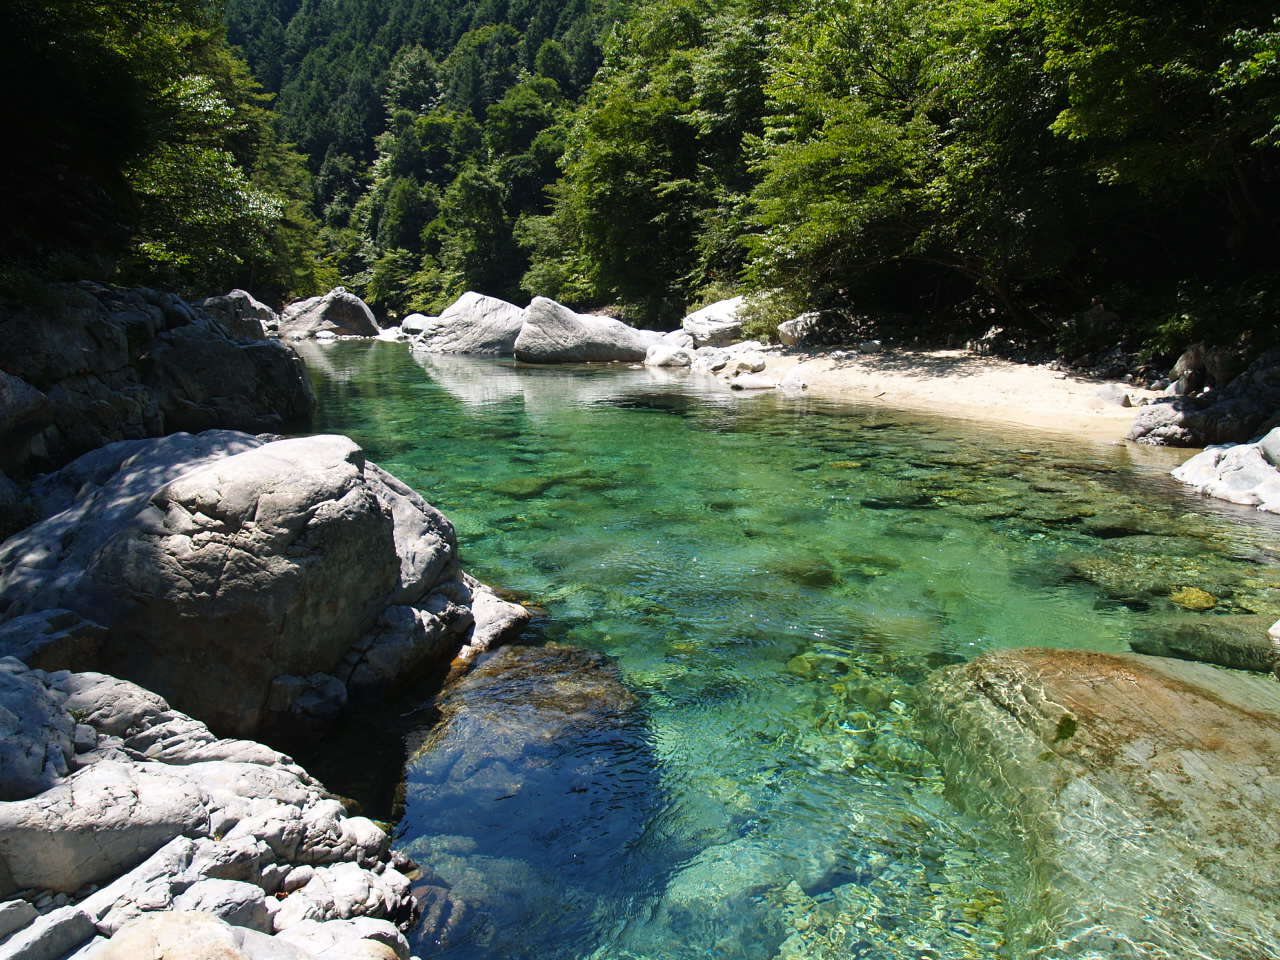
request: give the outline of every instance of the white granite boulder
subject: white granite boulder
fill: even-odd
[[[603,316],[578,314],[547,298],[537,297],[525,311],[525,322],[515,342],[515,357],[523,362],[539,363],[643,362],[652,344],[661,342],[663,336],[657,332],[636,329],[618,320]]]
[[[1274,513],[1280,513],[1280,426],[1253,443],[1210,447],[1191,458],[1171,473],[1175,478],[1194,487],[1204,495]]]
[[[743,332],[743,321],[739,315],[745,300],[741,295],[733,298],[716,302],[686,316],[682,321],[682,329],[694,339],[696,346],[726,346],[741,339]]]
[[[287,305],[279,321],[279,336],[284,339],[305,339],[326,332],[339,336],[376,337],[380,329],[371,310],[365,302],[342,287],[336,287],[329,293]]]
[[[515,352],[516,342],[524,323],[525,310],[502,300],[467,291],[437,318],[424,317],[415,331],[402,325],[404,332],[414,334],[413,348],[429,353],[446,353],[508,355]]]

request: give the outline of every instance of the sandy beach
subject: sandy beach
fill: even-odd
[[[814,395],[989,423],[1005,423],[1098,441],[1122,441],[1137,411],[1118,402],[1122,393],[1129,395],[1135,407],[1144,399],[1154,399],[1159,393],[1125,383],[1083,378],[1042,366],[1016,363],[959,350],[912,351],[888,350],[878,354],[831,353],[789,354],[770,356],[768,373],[779,379],[797,370]]]

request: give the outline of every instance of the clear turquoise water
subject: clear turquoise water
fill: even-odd
[[[1001,956],[1006,908],[1025,872],[1007,824],[970,821],[944,798],[939,768],[921,741],[912,693],[928,671],[995,647],[1041,645],[1124,651],[1142,632],[1199,618],[1280,615],[1280,525],[1200,501],[1165,476],[1177,454],[1065,442],[793,397],[734,395],[682,375],[620,369],[540,369],[466,358],[415,359],[403,345],[341,342],[306,352],[320,400],[320,430],[346,433],[454,520],[466,568],[489,583],[523,593],[545,609],[526,639],[571,644],[613,656],[640,705],[640,722],[566,745],[549,763],[552,783],[507,799],[501,816],[479,816],[462,803],[451,817],[429,803],[411,763],[399,846],[426,862],[482,918],[445,948],[420,941],[420,953],[459,958],[948,958]],[[591,800],[556,799],[556,763],[591,767],[610,788]],[[1183,612],[1167,599],[1180,586],[1202,586],[1220,599],[1210,613]]]

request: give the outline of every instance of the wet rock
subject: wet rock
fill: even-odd
[[[1218,615],[1197,619],[1180,618],[1142,628],[1129,644],[1136,653],[1206,662],[1233,668],[1265,672],[1273,669],[1278,654],[1267,635],[1267,617],[1246,615]]]
[[[651,345],[661,342],[661,334],[634,328],[609,317],[578,314],[547,298],[537,297],[525,311],[525,322],[515,342],[515,355],[518,360],[532,363],[643,362]]]
[[[1170,595],[1170,599],[1173,604],[1187,610],[1196,611],[1208,611],[1217,605],[1218,599],[1208,592],[1197,587],[1184,587],[1174,591]]]
[[[323,332],[341,336],[376,337],[379,333],[379,328],[369,307],[357,296],[339,286],[328,293],[286,306],[279,322],[279,336],[284,339],[303,339],[316,336]]]
[[[525,322],[525,310],[502,300],[467,291],[438,317],[423,319],[411,345],[415,349],[430,353],[483,354],[508,355],[515,352],[516,341]]]
[[[1211,447],[1196,455],[1171,473],[1175,478],[1194,487],[1204,495],[1274,513],[1280,513],[1280,427],[1276,427],[1255,443]]]
[[[1278,896],[1280,792],[1273,787],[1280,770],[1280,689],[1268,678],[1177,660],[1065,650],[1026,649],[987,654],[968,664],[938,671],[920,700],[935,724],[934,746],[956,797],[980,816],[1005,819],[1024,833],[1033,876],[1011,919],[1010,948],[1017,955],[1031,955],[1051,944],[1053,956],[1200,956],[1205,929],[1213,930],[1213,956],[1226,960],[1256,957],[1256,944],[1275,941],[1280,925],[1267,905]]]

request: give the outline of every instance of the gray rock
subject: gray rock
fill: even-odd
[[[677,329],[668,332],[662,335],[662,341],[675,347],[683,349],[691,352],[696,349],[696,344],[693,337],[682,329]]]
[[[693,361],[693,356],[689,349],[674,345],[668,342],[650,345],[643,362],[646,366],[665,367],[690,367]]]
[[[809,312],[800,315],[791,320],[780,323],[777,329],[779,342],[785,346],[798,346],[807,340],[817,329],[820,319],[819,313]]]
[[[437,318],[424,318],[413,341],[413,348],[430,353],[486,354],[510,354],[515,351],[517,338],[524,324],[525,312],[522,308],[498,299],[467,291]]]
[[[0,960],[60,960],[94,937],[96,932],[93,923],[83,911],[73,905],[50,911],[14,934],[0,946]]]
[[[1273,447],[1280,446],[1280,428],[1276,428],[1257,443],[1209,447],[1171,472],[1175,478],[1194,487],[1204,495],[1274,513],[1280,513],[1280,469],[1269,456],[1274,456]]]
[[[741,338],[743,330],[743,322],[739,317],[739,312],[745,301],[744,297],[740,296],[710,304],[686,316],[682,321],[681,328],[693,338],[696,346],[726,346]]]
[[[50,687],[45,673],[29,670],[16,659],[0,659],[0,801],[21,801],[47,790],[70,772],[74,750],[72,740],[75,722],[65,708],[57,691]],[[0,818],[5,808],[0,805]]]
[[[85,452],[115,441],[155,436],[189,427],[197,420],[203,426],[234,426],[251,430],[276,429],[289,422],[303,427],[311,414],[310,386],[295,358],[260,342],[236,342],[219,325],[200,318],[178,297],[145,289],[126,290],[88,282],[59,288],[62,302],[58,308],[3,307],[0,313],[0,468],[19,478],[56,467]]]
[[[31,798],[0,806],[0,875],[6,867],[15,889],[33,887],[70,893],[89,883],[111,879],[145,859],[171,839],[185,833],[209,833],[208,798],[200,788],[184,778],[131,763],[103,760],[75,773],[52,788]]]
[[[236,289],[226,295],[207,298],[198,305],[197,311],[218,323],[230,337],[237,339],[262,339],[268,335],[268,329],[274,332],[278,327],[278,315],[270,308],[258,301],[245,291]]]
[[[97,668],[105,628],[67,609],[51,609],[19,617],[0,623],[0,657],[14,657],[33,669],[49,672],[66,669],[91,670]]]
[[[176,911],[196,911],[209,913],[237,927],[243,927],[265,933],[271,933],[271,920],[267,910],[263,889],[255,884],[232,880],[208,879],[194,883],[174,899],[172,909]]]
[[[149,913],[134,920],[119,930],[94,956],[94,960],[240,960],[310,960],[310,955],[291,944],[249,929],[231,925],[210,913],[187,911]]]
[[[403,935],[388,921],[362,917],[349,920],[332,920],[327,922],[305,921],[292,926],[280,935],[279,939],[299,947],[316,960],[345,960],[345,958],[409,960],[409,946]],[[375,945],[386,948],[385,952],[370,950]]]
[[[1031,869],[1026,899],[1010,903],[1009,947],[1013,955],[1030,957],[1046,949],[1055,956],[1190,956],[1205,949],[1204,930],[1213,930],[1212,955],[1221,960],[1253,960],[1257,944],[1276,942],[1280,921],[1270,906],[1280,892],[1279,793],[1271,786],[1280,772],[1280,690],[1272,679],[1179,660],[1078,651],[1026,649],[991,653],[935,674],[920,700],[934,723],[933,749],[943,763],[953,795],[979,816],[1009,823],[1011,834],[1024,837]]]
[[[36,920],[41,915],[28,901],[19,899],[0,903],[0,941]]]
[[[0,471],[0,540],[19,530],[33,520],[29,504],[22,488],[4,473]]]
[[[278,329],[280,337],[286,339],[304,339],[325,332],[346,336],[371,337],[379,335],[379,328],[369,307],[360,298],[341,287],[336,287],[327,294],[288,305],[281,316]]]
[[[771,390],[779,387],[779,382],[773,378],[750,373],[740,373],[729,381],[730,389],[748,391]]]
[[[525,322],[515,343],[515,354],[518,360],[534,363],[620,362],[643,362],[650,346],[661,341],[661,334],[651,331],[638,330],[610,317],[578,314],[547,298],[537,297],[525,311]]]
[[[1238,669],[1267,672],[1272,670],[1278,654],[1267,635],[1267,617],[1245,615],[1214,615],[1205,617],[1189,618],[1183,617],[1145,627],[1130,641],[1131,648],[1137,653],[1211,663]]]
[[[433,321],[437,319],[423,314],[415,312],[402,318],[399,329],[401,333],[411,337],[418,335]]]
[[[1200,396],[1176,396],[1160,400],[1141,409],[1128,434],[1128,439],[1144,443],[1199,447],[1214,444],[1247,442],[1280,425],[1280,348],[1274,348],[1259,357],[1226,386]]]

